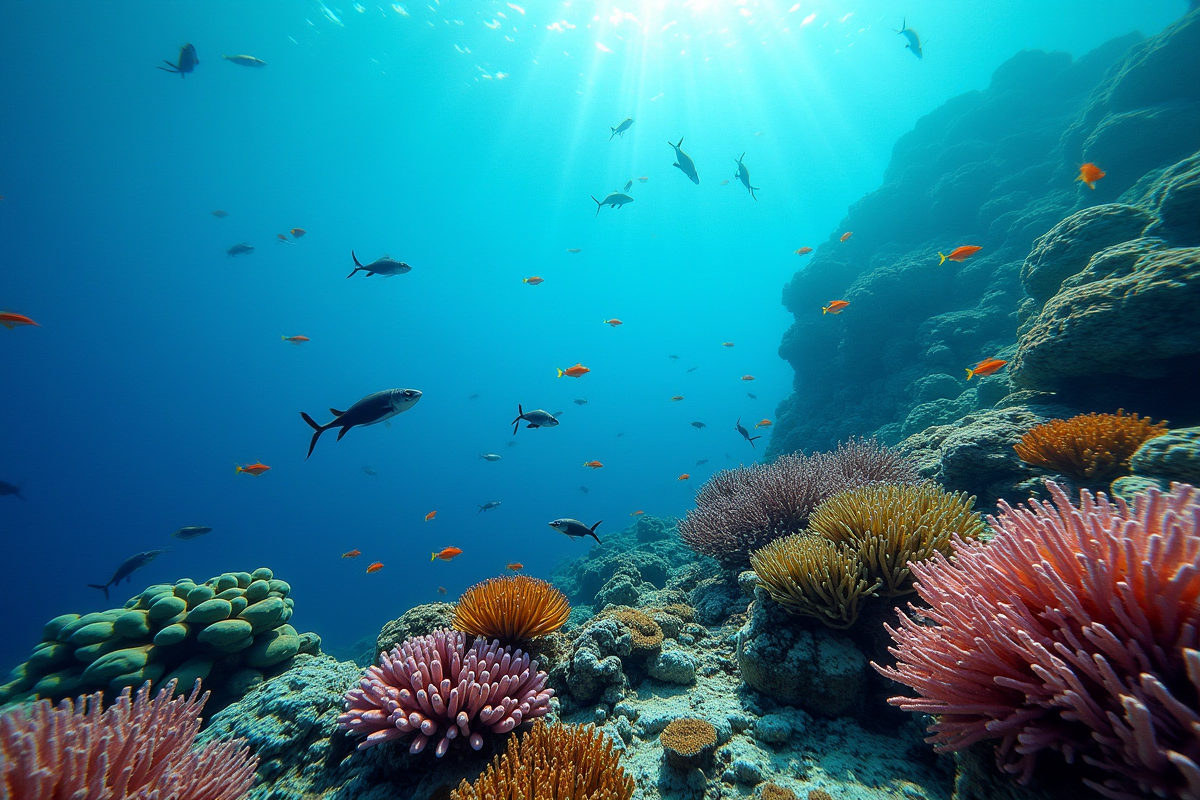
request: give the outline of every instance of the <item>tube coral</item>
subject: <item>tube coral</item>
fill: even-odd
[[[794,614],[816,618],[833,628],[850,628],[858,618],[860,601],[876,592],[881,582],[868,583],[867,567],[851,548],[819,536],[804,534],[792,534],[772,542],[750,554],[751,563],[760,583],[774,600]]]
[[[185,797],[189,800],[238,800],[252,786],[258,761],[241,741],[214,742],[197,751],[191,747],[200,725],[200,714],[209,695],[199,696],[201,682],[197,681],[189,697],[172,698],[176,681],[170,681],[151,699],[149,681],[143,684],[131,701],[130,688],[125,688],[111,707],[102,711],[103,692],[80,696],[75,703],[65,698],[55,707],[47,700],[19,707],[0,716],[0,797],[13,800],[45,800],[49,798],[152,798]]]
[[[1086,414],[1063,420],[1054,420],[1031,428],[1014,447],[1018,456],[1027,463],[1045,468],[1085,483],[1105,482],[1129,472],[1129,460],[1145,441],[1167,432],[1166,422],[1151,423],[1149,418],[1140,418],[1135,414],[1125,415],[1122,408],[1115,414]]]
[[[1040,752],[1053,749],[1085,771],[1084,782],[1108,798],[1200,797],[1200,490],[1177,483],[1168,494],[1152,490],[1135,498],[1134,506],[1083,491],[1077,509],[1058,485],[1049,484],[1053,502],[1014,509],[1002,501],[994,539],[988,544],[956,541],[953,562],[938,553],[930,561],[912,564],[918,595],[932,607],[919,612],[936,624],[927,625],[901,614],[899,629],[887,628],[897,644],[889,650],[898,661],[894,668],[875,667],[882,674],[915,690],[918,697],[893,697],[889,702],[904,709],[936,716],[929,739],[940,752],[956,751],[984,739],[999,739],[998,763],[1027,782]]]
[[[379,665],[368,667],[358,686],[345,694],[346,710],[338,719],[340,729],[365,737],[358,747],[364,749],[389,740],[416,734],[410,744],[409,753],[421,753],[430,738],[441,733],[435,752],[441,758],[453,740],[462,734],[476,751],[483,747],[483,731],[499,734],[511,731],[523,722],[546,715],[554,690],[546,687],[548,677],[528,655],[477,636],[468,648],[468,634],[440,629],[429,635],[411,638],[379,657]]]
[[[509,643],[522,642],[551,633],[566,623],[570,613],[570,606],[565,595],[546,581],[522,575],[491,578],[470,587],[461,596],[455,608],[454,628],[470,634]]]

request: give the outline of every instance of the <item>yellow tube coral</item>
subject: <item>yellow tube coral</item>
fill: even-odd
[[[751,563],[760,583],[773,599],[793,614],[815,617],[830,627],[842,629],[851,627],[857,619],[859,602],[877,591],[879,582],[870,585],[866,566],[851,548],[818,536],[803,534],[793,534],[776,540],[750,554]]]

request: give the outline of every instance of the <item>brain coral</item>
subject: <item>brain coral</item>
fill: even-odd
[[[523,575],[493,577],[468,588],[459,599],[454,611],[454,628],[470,634],[511,643],[522,642],[551,633],[566,623],[570,613],[570,607],[565,595],[546,581]]]
[[[1014,509],[1002,501],[991,543],[956,542],[953,562],[940,554],[912,566],[918,594],[932,608],[920,611],[933,625],[903,615],[894,631],[896,667],[875,667],[879,672],[915,690],[918,697],[894,697],[889,702],[904,709],[935,716],[930,739],[940,752],[957,751],[984,739],[998,739],[997,758],[1003,769],[1028,781],[1040,752],[1054,749],[1078,766],[1087,784],[1108,798],[1200,797],[1200,528],[1200,490],[1177,483],[1169,494],[1153,490],[1137,496],[1132,506],[1083,491],[1077,509],[1058,485],[1050,484],[1053,504],[1030,501],[1029,508]]]
[[[1148,418],[1139,418],[1136,414],[1125,415],[1122,408],[1115,414],[1084,414],[1065,420],[1054,420],[1030,429],[1013,448],[1023,461],[1063,474],[1085,483],[1105,482],[1128,472],[1131,458],[1143,443],[1166,432],[1166,422],[1152,424]]]
[[[442,629],[430,635],[412,638],[379,658],[379,665],[369,667],[357,687],[345,693],[346,710],[338,719],[339,728],[364,737],[359,750],[390,740],[415,734],[409,748],[411,754],[421,753],[430,738],[442,734],[434,750],[439,758],[444,755],[452,741],[462,734],[476,751],[483,747],[483,732],[508,733],[523,722],[546,715],[554,690],[545,687],[549,677],[525,653],[476,636],[468,648],[468,634]]]
[[[634,779],[625,773],[612,741],[591,726],[551,725],[539,720],[528,733],[510,742],[507,752],[494,760],[473,785],[463,781],[451,795],[452,800],[630,800],[635,788]]]
[[[702,765],[712,753],[717,743],[716,728],[710,723],[698,718],[681,717],[673,720],[664,728],[660,735],[659,741],[664,750],[668,763],[679,769],[686,769]]]

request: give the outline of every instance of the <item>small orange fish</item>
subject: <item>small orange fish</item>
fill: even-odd
[[[235,474],[240,473],[247,473],[256,476],[261,475],[272,468],[262,463],[255,463],[243,466],[240,465],[235,467]]]
[[[447,594],[447,590],[443,587],[439,586],[437,589],[438,594],[442,595],[446,595]]]
[[[679,481],[685,481],[690,479],[690,475],[687,473],[683,473],[676,479]]]
[[[535,275],[527,278],[523,278],[521,282],[528,284],[532,286],[536,286],[544,282],[544,279],[540,277]]]
[[[367,574],[378,572],[384,568],[384,564],[381,562],[374,562],[365,569]]]
[[[281,241],[281,242],[288,243],[289,241],[288,237],[284,234],[277,234],[277,239]]]
[[[1093,163],[1089,162],[1080,166],[1079,174],[1076,180],[1081,181],[1091,189],[1095,189],[1095,182],[1105,177],[1106,173]]]
[[[309,337],[301,335],[296,335],[294,336],[281,336],[282,340],[298,345],[310,341]]]
[[[0,325],[2,325],[10,330],[18,326],[35,326],[40,327],[40,325],[27,316],[13,312],[0,312]]]
[[[525,568],[521,562],[514,562],[506,565],[506,569],[513,571],[519,571]]]
[[[424,516],[425,521],[429,521],[433,520],[436,516],[438,512],[435,509]]]
[[[643,515],[645,512],[642,510],[636,510],[633,512],[631,512],[630,516],[636,516]]]
[[[670,397],[671,401],[676,402],[684,400],[684,397],[679,395],[678,395]]]
[[[839,241],[844,242],[851,238],[854,232],[847,231],[840,237]]]
[[[771,420],[765,418],[759,422],[755,426],[756,428],[771,427],[773,423]]]
[[[603,468],[603,464],[597,460],[592,460],[583,464],[583,466],[595,469]]]
[[[795,253],[797,255],[804,255],[813,251],[813,248],[808,246],[803,246],[796,250]]]
[[[938,254],[940,258],[939,266],[947,260],[958,262],[964,261],[971,256],[983,248],[979,246],[966,245],[957,247],[949,254],[945,255],[940,252]]]
[[[570,367],[565,370],[561,369],[557,369],[557,377],[561,378],[565,375],[575,378],[581,377],[581,376],[590,372],[591,370],[580,363]]]
[[[735,346],[734,342],[724,342],[723,341],[722,346],[727,348],[731,348]]]
[[[439,552],[435,552],[431,554],[431,561],[438,559],[448,561],[461,554],[463,551],[456,547],[447,547]]]
[[[849,301],[840,300],[830,301],[828,306],[822,308],[823,314],[829,313],[832,314],[838,314],[849,305]]]
[[[997,372],[1007,364],[1007,361],[994,358],[988,358],[981,362],[973,369],[966,368],[968,382],[974,376],[988,376]]]
[[[297,239],[302,237],[306,234],[306,230],[299,228],[294,228],[289,231],[293,237],[297,238]]]
[[[228,216],[228,213],[220,209],[218,209],[211,212],[214,217],[219,218],[224,218]]]
[[[361,551],[357,549],[352,549],[352,550],[342,554],[340,558],[354,558],[361,555]]]
[[[609,325],[615,328],[623,324],[622,320],[615,318],[604,320],[604,323]]]
[[[755,380],[754,376],[749,374],[747,374],[742,376],[741,380],[746,381],[751,381]]]

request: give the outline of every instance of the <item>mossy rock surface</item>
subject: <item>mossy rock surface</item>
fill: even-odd
[[[26,663],[28,672],[44,675],[59,667],[72,662],[72,648],[68,645],[56,642],[44,642],[36,648]]]
[[[77,667],[73,667],[45,675],[29,688],[39,696],[52,697],[64,696],[76,693],[85,685],[82,676],[84,671]]]
[[[112,692],[119,693],[122,689],[129,687],[135,690],[148,680],[153,683],[159,681],[165,671],[165,666],[160,663],[149,663],[139,670],[134,672],[117,676],[109,682],[109,688]]]
[[[231,601],[237,598],[244,597],[245,593],[244,589],[235,586],[235,587],[224,590],[218,593],[216,597],[220,599]]]
[[[244,609],[248,607],[248,601],[243,595],[230,600],[231,606],[231,616],[238,616]]]
[[[189,692],[196,680],[204,680],[208,678],[215,664],[211,657],[203,656],[197,656],[187,660],[170,672],[163,676],[162,680],[164,684],[171,680],[178,680],[175,693],[178,694]]]
[[[277,579],[273,579],[268,582],[270,591],[275,592],[279,592],[282,596],[286,596],[290,593],[291,587],[287,582]]]
[[[260,685],[264,682],[265,676],[260,670],[251,668],[244,668],[232,674],[225,682],[225,692],[233,697],[241,697]]]
[[[129,642],[118,637],[113,638],[91,645],[75,648],[73,655],[75,661],[90,664],[102,656],[128,646]]]
[[[238,588],[238,581],[237,577],[229,573],[225,573],[218,577],[213,583],[214,590],[219,594],[228,590]]]

